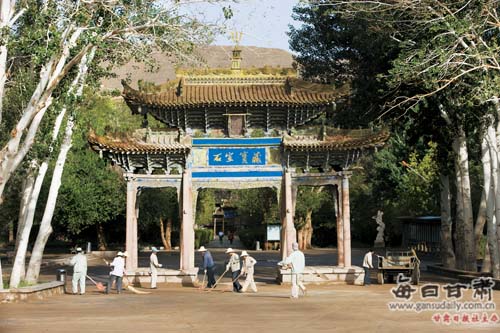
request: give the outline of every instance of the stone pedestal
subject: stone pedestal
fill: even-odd
[[[363,285],[364,276],[364,272],[363,268],[355,266],[346,267],[332,266],[306,266],[303,275],[303,280],[305,284],[340,284]],[[291,271],[287,270],[279,269],[278,274],[278,281],[282,284],[287,284],[291,283]]]

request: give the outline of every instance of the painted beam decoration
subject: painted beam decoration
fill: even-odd
[[[208,166],[241,166],[262,165],[266,165],[266,148],[261,148],[246,147],[244,148],[208,148]]]

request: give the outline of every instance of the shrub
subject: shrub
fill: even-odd
[[[196,249],[200,247],[201,246],[205,245],[210,242],[213,238],[213,230],[209,229],[198,229],[196,230],[195,231],[195,247]]]
[[[257,227],[246,229],[238,231],[238,235],[240,239],[240,240],[245,246],[245,247],[250,249],[255,247],[256,240],[263,244],[265,240],[265,227],[266,226],[262,225]]]

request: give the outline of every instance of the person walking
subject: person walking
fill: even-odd
[[[303,252],[300,251],[298,247],[298,243],[294,242],[292,245],[293,252],[283,261],[277,264],[285,268],[291,269],[291,280],[292,284],[291,293],[291,298],[295,299],[299,297],[299,287],[305,297],[306,293],[306,288],[303,283],[303,274],[305,266],[305,258]]]
[[[229,231],[228,235],[228,239],[230,243],[231,246],[233,244],[234,236],[234,231]]]
[[[241,270],[242,275],[246,275],[241,291],[245,293],[249,286],[252,290],[252,291],[256,293],[257,289],[256,285],[254,281],[254,267],[257,262],[254,258],[249,255],[248,255],[247,251],[242,251],[241,255],[240,256],[243,262],[242,272]]]
[[[152,289],[156,289],[157,287],[157,283],[158,271],[157,269],[162,267],[162,264],[159,264],[157,256],[158,249],[155,247],[151,248],[152,252],[150,258],[150,268],[151,280],[151,284],[150,288]]]
[[[117,293],[120,294],[122,290],[122,281],[125,270],[125,258],[128,254],[120,251],[117,254],[117,255],[109,265],[109,266],[113,268],[110,274],[108,283],[106,289],[106,294],[108,294],[113,282],[116,282]]]
[[[220,243],[222,246],[223,242],[224,233],[223,231],[219,231],[219,232],[218,234]]]
[[[363,266],[365,274],[364,279],[364,285],[367,286],[371,285],[370,274],[370,269],[374,268],[373,267],[372,261],[373,263],[373,249],[370,248],[366,254],[365,255],[363,261]]]
[[[215,264],[211,254],[204,246],[201,246],[197,252],[201,252],[203,263],[204,274],[208,274],[207,288],[211,288],[215,285],[216,281],[215,276]]]
[[[238,255],[232,248],[228,248],[225,253],[229,255],[229,260],[226,266],[226,270],[230,269],[232,273],[233,291],[236,292],[241,292],[242,287],[239,282],[238,279],[240,275],[241,272],[240,267],[240,259]]]
[[[83,251],[79,246],[76,250],[77,254],[71,258],[70,264],[73,266],[72,289],[72,293],[77,295],[78,291],[78,284],[80,287],[80,295],[85,294],[85,286],[87,271],[87,259]]]

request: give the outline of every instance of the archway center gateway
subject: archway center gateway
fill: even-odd
[[[196,279],[198,268],[194,267],[195,249],[194,223],[198,190],[205,188],[240,189],[270,187],[276,189],[281,213],[281,254],[283,258],[292,253],[291,244],[297,240],[294,224],[295,203],[298,186],[313,186],[334,185],[335,189],[338,254],[338,266],[306,268],[319,274],[310,274],[309,278],[356,282],[361,281],[363,270],[351,265],[351,251],[349,189],[350,166],[363,154],[382,146],[389,136],[387,131],[337,129],[322,125],[308,125],[315,119],[335,110],[335,102],[344,97],[347,92],[334,89],[329,85],[306,82],[290,70],[279,68],[258,72],[241,69],[241,51],[237,45],[233,51],[231,70],[185,70],[163,90],[153,92],[137,91],[124,82],[123,97],[133,113],[144,117],[147,125],[147,117],[151,116],[164,123],[169,130],[157,131],[147,128],[125,139],[89,134],[89,142],[93,149],[122,168],[127,185],[126,249],[129,254],[126,264],[129,275],[142,274],[138,264],[137,223],[138,214],[137,197],[142,188],[173,187],[177,189],[181,219],[180,252],[180,270],[171,274]],[[284,281],[290,280],[285,271],[280,271],[280,278]]]

